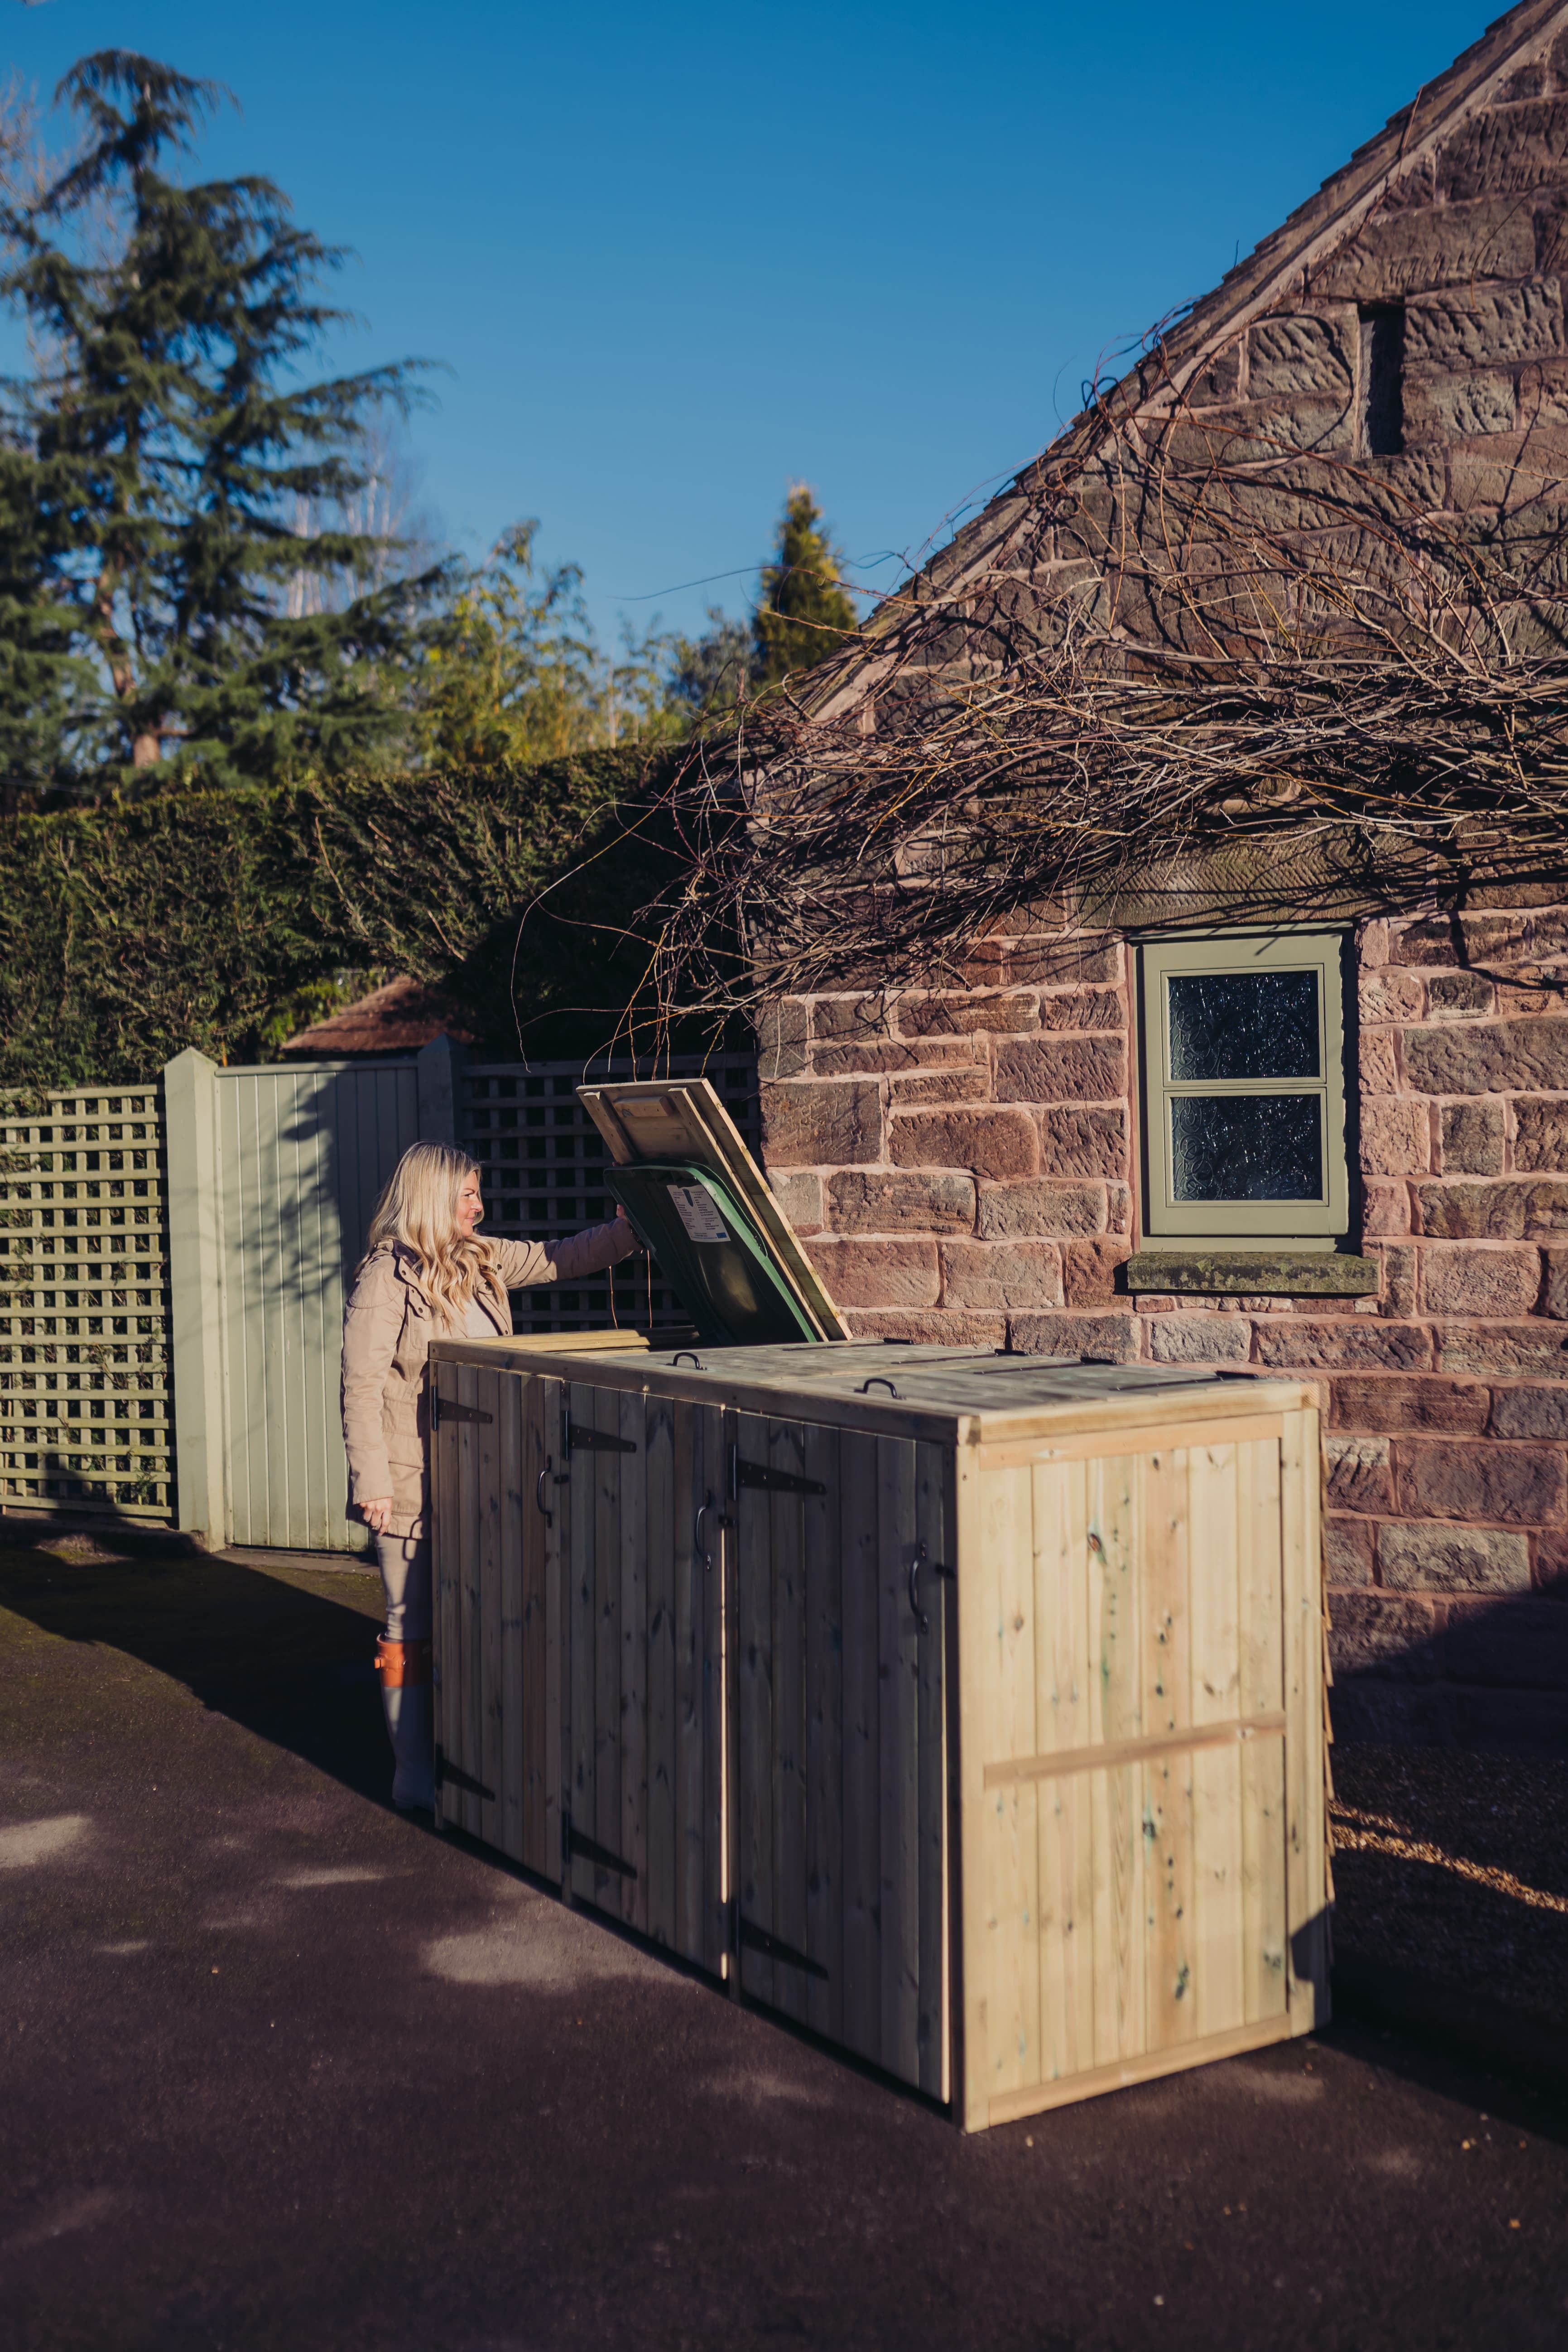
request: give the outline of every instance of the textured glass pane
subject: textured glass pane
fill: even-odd
[[[1321,1199],[1321,1099],[1318,1096],[1269,1095],[1171,1097],[1173,1198],[1180,1202]]]
[[[1183,1082],[1319,1076],[1318,974],[1310,971],[1168,976],[1171,1079]]]

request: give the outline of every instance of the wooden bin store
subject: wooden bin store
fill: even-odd
[[[440,1342],[431,1348],[439,1814],[764,2004],[942,2102],[972,2130],[1308,2031],[1327,2018],[1324,1694],[1317,1413],[1301,1385],[1139,1367],[1055,1364],[972,1351],[812,1343],[654,1351],[633,1337]]]

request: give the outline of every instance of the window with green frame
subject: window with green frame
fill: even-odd
[[[1332,1250],[1345,1239],[1352,1212],[1345,1132],[1342,933],[1316,930],[1173,939],[1147,943],[1141,950],[1145,1241],[1149,1249],[1226,1246]]]

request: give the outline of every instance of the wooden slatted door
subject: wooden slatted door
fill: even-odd
[[[724,1448],[722,1412],[637,1392],[572,1383],[560,1388],[559,1451],[566,1467],[560,1517],[566,1599],[564,1828],[566,1892],[607,1911],[658,1943],[719,1974],[723,1959],[722,1511]]]
[[[510,1852],[517,1852],[516,1804],[512,1805],[509,1844],[505,1750],[515,1740],[522,1712],[518,1634],[522,1608],[521,1384],[514,1376],[465,1365],[441,1365],[431,1389],[432,1512],[437,1819]]]
[[[738,1415],[729,1478],[735,1520],[735,1625],[732,1830],[736,1938],[743,1991],[937,2097],[947,2097],[944,1667],[952,1561],[948,1449],[788,1420]]]
[[[1030,1448],[996,1449],[963,1474],[963,1828],[965,2119],[972,2128],[1279,2037],[1289,2031],[1287,1792],[1280,1423],[1237,1423],[1209,1441],[1108,1453],[1100,1438],[1030,1460]]]

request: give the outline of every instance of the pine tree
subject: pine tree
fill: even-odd
[[[809,488],[800,484],[791,487],[778,529],[775,560],[763,570],[760,599],[752,619],[754,683],[764,687],[815,666],[838,648],[857,626],[855,612],[840,583],[841,555],[832,547]]]
[[[405,412],[416,394],[410,362],[297,388],[289,376],[300,355],[345,314],[315,299],[317,281],[344,256],[293,225],[283,192],[258,176],[183,186],[164,173],[164,158],[186,151],[223,93],[132,53],[108,50],[78,62],[56,92],[86,127],[81,153],[35,194],[5,204],[0,227],[8,253],[0,296],[25,317],[41,362],[33,379],[5,386],[0,522],[26,576],[0,586],[30,654],[0,680],[7,752],[55,782],[68,774],[89,792],[180,770],[216,782],[346,768],[391,749],[405,732],[405,677],[435,572],[354,594],[387,546],[344,527],[298,534],[298,514],[340,514],[368,480],[363,459],[367,415],[387,403]],[[287,585],[303,571],[341,586],[321,610],[289,617]],[[21,706],[34,688],[30,738]]]

